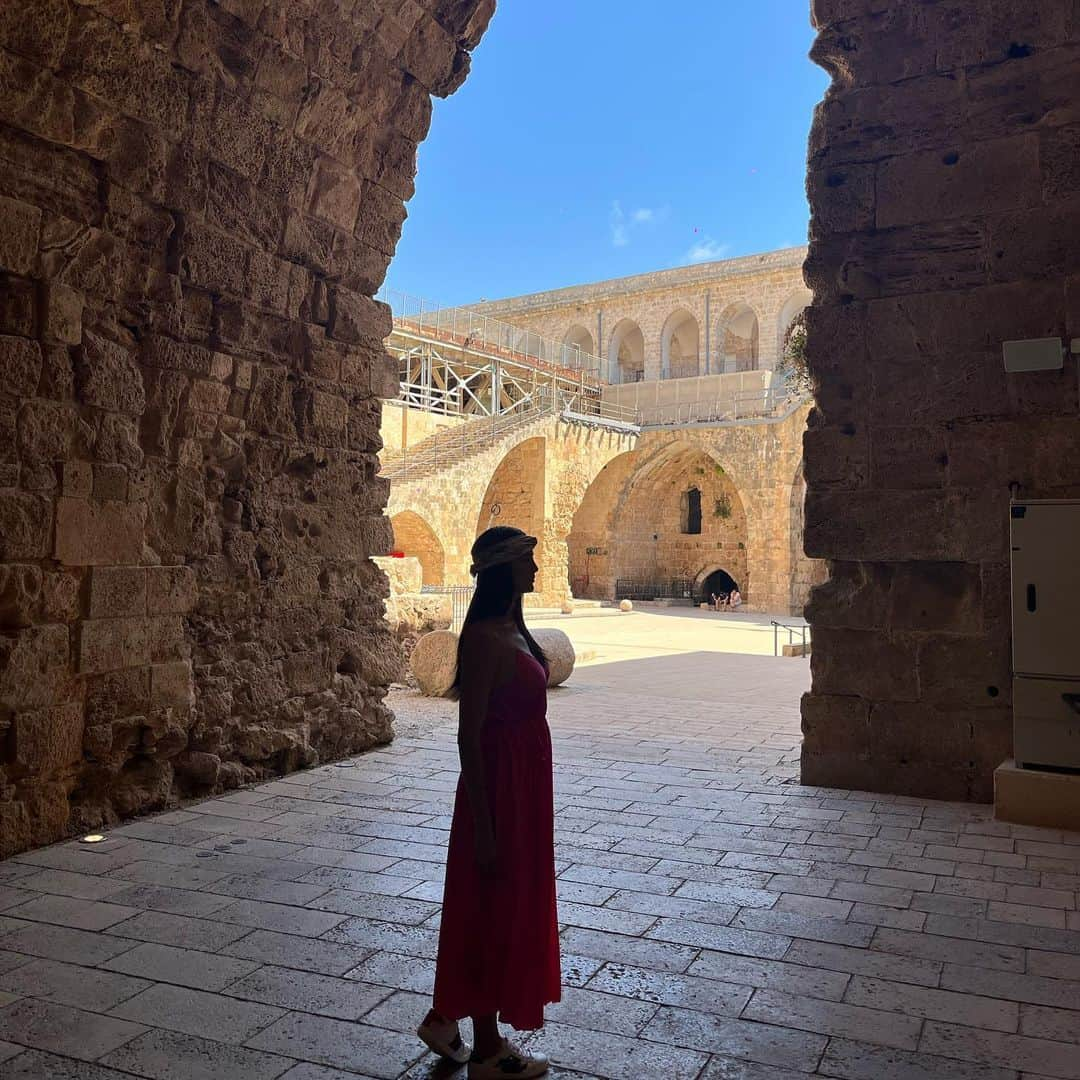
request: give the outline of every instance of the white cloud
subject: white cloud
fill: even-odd
[[[612,244],[616,247],[626,246],[629,242],[629,229],[620,202],[617,200],[612,203],[610,218],[610,223]]]
[[[684,262],[694,263],[719,260],[725,258],[731,250],[731,244],[718,242],[710,237],[705,237],[694,243],[684,256]]]
[[[631,241],[633,232],[636,228],[656,225],[667,219],[669,212],[669,207],[638,207],[628,214],[623,210],[620,200],[616,200],[612,203],[609,222],[612,244],[617,247],[627,246]]]

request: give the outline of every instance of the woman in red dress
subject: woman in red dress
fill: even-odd
[[[537,540],[516,529],[500,526],[485,531],[471,549],[477,588],[460,634],[458,662],[460,776],[450,834],[433,1003],[417,1034],[433,1050],[456,1061],[468,1061],[467,1080],[538,1077],[547,1071],[547,1058],[526,1054],[501,1036],[499,1020],[523,1031],[542,1027],[544,1005],[560,1000],[560,963],[556,903],[553,832],[554,826],[551,738],[546,719],[547,660],[523,622],[522,595],[533,590],[537,569],[533,554]],[[467,1016],[472,1018],[475,1045],[471,1050],[461,1039],[457,1021]]]

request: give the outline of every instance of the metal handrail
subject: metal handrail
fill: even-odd
[[[783,629],[788,631],[788,645],[794,645],[794,632],[799,632],[801,645],[805,648],[807,641],[807,634],[809,631],[809,626],[801,624],[789,624],[780,622],[775,620],[771,620],[774,636],[774,657],[779,655],[779,631]]]
[[[738,391],[705,401],[678,403],[647,408],[640,410],[641,426],[646,427],[676,426],[693,423],[720,422],[779,416],[796,408],[808,399],[807,395],[794,393],[786,388],[769,388],[764,390]]]

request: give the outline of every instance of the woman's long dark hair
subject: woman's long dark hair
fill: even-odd
[[[461,641],[470,626],[487,618],[511,616],[536,660],[548,670],[548,662],[544,653],[527,628],[523,616],[522,597],[514,594],[512,564],[504,563],[481,571],[477,576],[475,591],[463,623],[458,648],[458,668],[454,683],[454,689],[460,689]],[[475,561],[488,548],[512,538],[527,535],[521,530],[508,526],[495,526],[482,533],[471,549]]]

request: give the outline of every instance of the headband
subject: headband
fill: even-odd
[[[473,552],[473,563],[469,572],[474,576],[492,567],[508,563],[532,554],[537,544],[537,538],[524,535],[511,537],[479,552]]]

